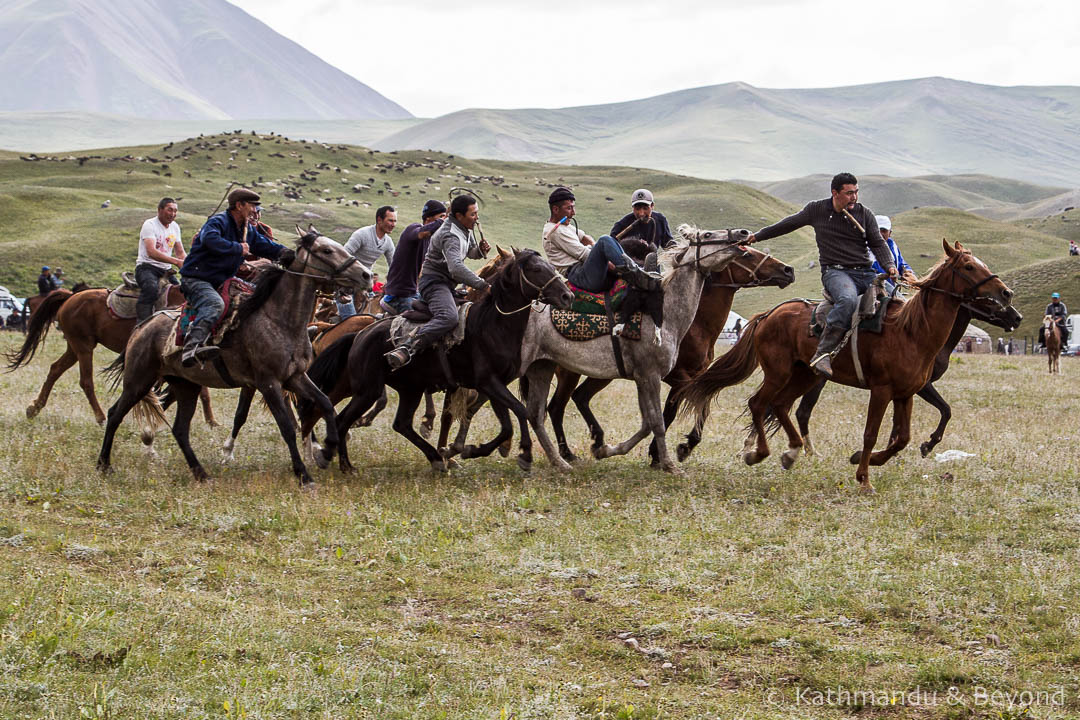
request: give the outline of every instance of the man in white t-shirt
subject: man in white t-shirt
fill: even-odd
[[[182,243],[180,229],[175,220],[178,210],[176,200],[166,196],[159,202],[156,216],[145,221],[141,229],[135,276],[141,291],[136,307],[137,324],[150,317],[158,297],[158,289],[160,281],[173,267],[180,268],[186,256]],[[171,277],[170,282],[176,282]]]
[[[377,208],[375,224],[359,228],[350,237],[344,247],[351,254],[363,265],[374,270],[374,264],[380,256],[385,256],[388,268],[393,261],[395,246],[390,234],[397,224],[396,210],[391,205]],[[355,314],[355,306],[353,300],[344,303],[338,302],[338,313],[341,320]]]

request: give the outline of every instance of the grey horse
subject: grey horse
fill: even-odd
[[[660,346],[643,340],[634,342],[620,341],[626,376],[636,382],[643,425],[630,439],[617,445],[604,445],[593,450],[597,458],[626,454],[651,432],[655,438],[660,465],[668,472],[680,472],[667,451],[659,385],[675,364],[680,343],[694,319],[707,275],[724,267],[746,251],[737,244],[750,237],[749,230],[702,230],[683,224],[677,230],[676,244],[664,252],[663,259],[666,268],[663,281],[664,304]],[[591,378],[613,379],[621,377],[610,338],[606,336],[587,341],[571,341],[562,336],[552,324],[549,309],[531,315],[522,344],[521,358],[529,419],[550,462],[563,471],[572,467],[562,458],[546,432],[545,421],[548,391],[556,365]],[[654,328],[651,319],[642,314],[642,338],[653,338]]]
[[[316,403],[328,425],[324,448],[314,455],[318,466],[326,468],[333,457],[338,445],[334,408],[328,399],[305,375],[314,357],[306,329],[318,288],[337,285],[371,289],[372,273],[336,242],[320,235],[311,225],[306,233],[300,230],[296,256],[287,268],[274,266],[261,273],[254,294],[243,303],[237,317],[238,327],[225,336],[219,362],[187,368],[181,366],[179,351],[167,353],[175,318],[159,313],[135,330],[121,355],[110,369],[116,375],[122,374],[123,392],[110,409],[98,464],[100,471],[108,472],[114,434],[126,414],[144,399],[159,378],[166,378],[175,394],[178,409],[172,432],[197,480],[208,477],[190,446],[188,433],[200,387],[259,389],[269,407],[290,450],[293,470],[303,486],[312,481],[297,449],[295,420],[283,397],[283,388]]]

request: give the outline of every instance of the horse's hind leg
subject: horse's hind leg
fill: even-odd
[[[767,376],[760,389],[747,401],[752,420],[752,430],[744,447],[743,460],[748,465],[753,465],[759,463],[770,455],[765,424],[765,417],[774,404],[773,399],[778,388],[776,383]],[[756,438],[756,447],[751,451],[750,446]]]
[[[382,392],[372,408],[356,421],[356,425],[360,427],[366,427],[371,425],[374,419],[386,406],[388,402],[387,394],[384,387]]]
[[[808,390],[812,391],[820,387],[819,379],[807,366],[797,365],[793,369],[789,383],[773,399],[773,411],[777,420],[788,436],[789,448],[781,455],[781,466],[786,470],[793,466],[804,446],[804,440],[790,418],[790,409],[796,399]]]
[[[586,424],[592,439],[592,446],[594,450],[604,445],[605,431],[591,410],[590,403],[595,396],[610,384],[610,380],[588,378],[574,390],[571,396],[578,410]]]
[[[231,462],[234,458],[234,454],[235,442],[242,427],[246,423],[255,391],[254,387],[246,386],[241,389],[234,415],[233,425],[231,433],[224,444],[224,462]],[[204,410],[209,406],[204,405]],[[207,389],[203,387],[203,392]]]
[[[171,378],[170,384],[176,400],[177,409],[175,418],[172,428],[172,433],[178,444],[196,480],[203,481],[208,478],[208,474],[201,465],[191,446],[189,437],[191,422],[196,411],[201,386],[178,378]]]
[[[799,403],[796,413],[799,432],[802,438],[805,454],[809,456],[815,454],[810,438],[809,421],[813,411],[827,382],[827,378],[820,378],[815,386],[805,393]]]
[[[155,379],[153,372],[137,373],[131,373],[126,370],[123,391],[108,413],[102,445],[97,464],[99,471],[108,472],[111,467],[111,451],[116,431],[125,417],[152,389]]]
[[[96,421],[99,425],[105,422],[106,416],[100,405],[96,396],[95,388],[93,378],[93,349],[87,351],[82,351],[77,353],[80,372],[80,385],[90,404],[95,416]]]
[[[419,434],[425,439],[429,439],[433,430],[436,413],[436,408],[431,390],[425,390],[424,394],[425,408],[425,413],[420,425]]]
[[[545,422],[547,395],[556,365],[550,361],[542,361],[532,364],[526,374],[527,399],[527,415],[535,433],[551,464],[559,470],[568,471],[572,469],[571,465],[562,458],[546,431]]]
[[[547,412],[550,418],[558,447],[560,456],[568,462],[578,462],[577,458],[569,447],[564,430],[564,418],[566,408],[572,396],[576,394],[576,388],[581,376],[558,366],[555,371],[556,387],[547,406]]]
[[[69,345],[63,355],[52,363],[47,377],[41,388],[37,397],[26,409],[27,418],[33,418],[44,408],[53,387],[59,377],[77,362],[77,356]]]
[[[951,408],[931,383],[929,383],[916,394],[939,410],[940,416],[939,424],[928,440],[920,445],[920,450],[922,457],[926,457],[942,439],[946,428],[951,418]]]
[[[217,427],[221,424],[216,421],[211,404],[209,389],[205,387],[201,387],[199,394],[199,398],[202,405],[204,420],[209,427]]]

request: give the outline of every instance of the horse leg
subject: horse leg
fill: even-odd
[[[94,413],[96,422],[100,425],[104,423],[106,419],[105,414],[100,405],[96,396],[93,378],[93,350],[78,352],[77,356],[79,364],[80,376],[80,385],[89,402]]]
[[[800,453],[804,449],[805,441],[791,419],[790,410],[795,400],[808,390],[820,392],[820,379],[807,366],[797,365],[792,368],[791,378],[786,386],[773,399],[773,411],[777,420],[788,436],[789,447],[781,456],[781,465],[784,470],[790,469],[796,461]]]
[[[317,465],[323,469],[327,468],[332,460],[340,444],[340,437],[336,420],[336,413],[334,405],[330,400],[310,379],[305,372],[300,372],[288,380],[285,387],[299,397],[312,400],[324,419],[326,428],[323,447],[314,454],[314,459]],[[291,447],[295,447],[295,434],[296,430],[293,412],[290,407],[286,406],[283,399],[282,403],[288,411],[290,432],[294,442]]]
[[[245,386],[241,390],[234,416],[233,426],[231,434],[224,444],[224,462],[231,462],[234,458],[234,452],[235,442],[242,427],[246,423],[255,391],[255,387]],[[201,399],[206,388],[199,393]],[[210,406],[204,405],[204,412]]]
[[[153,373],[125,373],[124,387],[120,397],[110,409],[106,420],[104,437],[97,464],[98,470],[104,473],[110,472],[111,466],[111,451],[116,431],[125,417],[152,389],[156,378]]]
[[[913,397],[894,399],[893,404],[893,428],[891,432],[889,444],[884,450],[872,453],[869,461],[869,465],[878,466],[882,465],[906,447],[910,439],[910,420],[913,403]],[[856,460],[853,455],[852,461]]]
[[[940,416],[939,424],[928,440],[920,445],[920,450],[922,457],[927,457],[937,444],[942,440],[944,432],[951,418],[951,407],[938,392],[931,382],[917,392],[917,395],[939,410]]]
[[[381,394],[369,412],[365,413],[362,417],[357,420],[355,424],[360,427],[366,427],[371,425],[374,419],[386,406],[388,402],[388,398],[384,387]]]
[[[209,427],[217,427],[221,424],[216,421],[211,404],[209,389],[203,386],[199,393],[199,399],[202,405],[204,420]]]
[[[177,378],[172,378],[169,383],[176,401],[177,409],[175,418],[172,428],[172,433],[178,444],[197,482],[208,480],[208,474],[201,465],[191,446],[189,435],[191,422],[197,409],[198,400],[200,395],[200,386],[191,382]]]
[[[527,395],[527,416],[540,443],[550,463],[557,469],[561,471],[568,471],[572,469],[571,465],[564,460],[546,432],[545,421],[547,395],[556,365],[550,361],[542,361],[533,364],[526,373]]]
[[[484,387],[484,393],[490,401],[500,425],[499,431],[495,438],[478,446],[474,445],[465,445],[461,453],[463,459],[488,456],[498,447],[500,447],[513,436],[513,426],[511,422],[509,409],[512,404],[516,403],[521,411],[520,418],[524,413],[524,408],[508,389],[495,381],[488,381]],[[523,439],[523,454],[527,453],[531,466],[531,444]]]
[[[752,420],[752,429],[744,445],[743,461],[748,465],[757,464],[769,456],[771,452],[768,446],[766,429],[764,424],[766,415],[774,404],[774,398],[778,391],[788,383],[790,372],[779,378],[772,377],[767,373],[764,381],[755,394],[749,399],[748,404]],[[756,439],[756,446],[753,450],[749,449]]]
[[[809,421],[813,411],[827,382],[827,378],[820,378],[816,385],[804,394],[799,403],[796,413],[799,432],[802,438],[804,451],[807,456],[814,455],[814,450],[810,438]]]
[[[412,426],[414,416],[422,398],[422,391],[410,389],[406,391],[399,390],[399,398],[398,407],[392,425],[393,429],[422,451],[434,471],[442,472],[446,470],[446,462],[434,447],[423,438]]]
[[[37,397],[26,409],[27,418],[33,418],[44,408],[53,387],[57,380],[71,367],[77,362],[78,358],[69,345],[61,357],[52,363],[47,377],[41,388]]]
[[[889,395],[889,388],[884,386],[878,386],[871,389],[866,421],[863,438],[863,448],[856,473],[856,479],[859,483],[863,492],[873,493],[874,489],[869,480],[868,473],[869,461],[875,444],[886,407],[892,399]]]
[[[670,457],[668,451],[666,443],[666,426],[660,401],[660,379],[658,375],[638,382],[638,391],[639,405],[644,424],[652,430],[658,460],[664,471],[681,475],[682,471]]]
[[[349,430],[367,410],[379,401],[380,394],[385,398],[385,387],[373,383],[352,397],[336,418],[339,433],[343,438],[347,437]],[[339,449],[339,470],[344,473],[355,473],[355,468],[352,464],[348,454],[347,443],[342,442]],[[305,427],[309,428],[317,421],[317,417],[305,421]]]
[[[604,445],[605,431],[591,410],[590,405],[592,398],[610,384],[610,380],[588,378],[574,390],[571,396],[579,412],[586,423],[592,440],[592,450]]]
[[[257,387],[279,427],[280,433],[289,450],[294,475],[298,478],[301,487],[307,486],[314,482],[307,470],[299,454],[296,438],[296,428],[291,410],[286,406],[282,393],[282,387],[276,379]],[[332,426],[334,430],[336,442],[336,426]],[[328,434],[331,427],[328,423]]]
[[[421,422],[419,433],[424,439],[430,438],[434,425],[436,410],[432,392],[426,389],[424,393],[425,409],[425,413]]]
[[[581,376],[558,366],[555,373],[556,387],[547,406],[547,412],[550,417],[560,455],[567,462],[577,462],[578,460],[569,447],[565,435],[563,422],[566,408]]]

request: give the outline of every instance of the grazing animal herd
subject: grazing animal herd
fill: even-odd
[[[140,402],[155,406],[154,387],[164,380],[178,409],[171,429],[196,479],[209,476],[190,447],[189,428],[199,395],[208,387],[242,389],[229,447],[230,453],[256,389],[263,395],[289,448],[293,470],[303,486],[312,481],[296,443],[296,429],[285,391],[296,397],[302,435],[309,437],[318,418],[326,423],[321,447],[312,446],[315,463],[325,468],[338,451],[342,471],[353,470],[343,438],[352,427],[371,423],[364,414],[385,404],[385,386],[400,396],[392,427],[420,450],[434,469],[444,470],[455,455],[478,457],[506,447],[518,422],[520,452],[517,463],[527,471],[533,463],[531,434],[535,433],[552,466],[566,472],[575,460],[563,428],[564,409],[572,397],[588,424],[595,458],[624,454],[651,434],[651,461],[668,471],[679,471],[667,448],[666,431],[684,402],[695,418],[693,430],[676,453],[684,461],[698,443],[710,404],[722,389],[743,381],[760,365],[765,378],[747,403],[753,423],[743,452],[746,464],[758,463],[770,454],[767,438],[779,426],[789,441],[780,463],[790,469],[802,449],[812,452],[808,422],[811,411],[826,382],[809,367],[816,343],[809,331],[815,304],[802,300],[787,301],[750,319],[731,351],[712,362],[714,345],[738,288],[790,284],[795,275],[789,266],[744,244],[750,233],[744,230],[703,231],[683,225],[664,257],[664,311],[659,343],[622,341],[620,361],[609,337],[572,342],[554,330],[550,308],[568,309],[575,298],[562,276],[535,250],[503,251],[483,270],[490,282],[465,315],[463,339],[448,348],[428,351],[406,366],[394,370],[383,356],[393,344],[394,318],[361,317],[331,330],[315,358],[307,330],[317,291],[342,286],[370,288],[371,270],[349,259],[342,246],[311,228],[299,235],[296,259],[287,267],[272,266],[263,272],[222,345],[220,360],[190,368],[181,364],[174,335],[175,312],[161,312],[137,327],[107,314],[104,290],[56,291],[32,317],[25,344],[9,356],[11,369],[29,362],[54,320],[59,323],[68,345],[27,414],[40,412],[58,376],[78,360],[83,388],[99,421],[105,420],[94,395],[90,354],[98,342],[121,353],[111,370],[123,382],[121,396],[109,411],[98,466],[109,470],[114,436],[125,415]],[[948,368],[948,353],[972,318],[1012,330],[1022,317],[1010,304],[1013,293],[978,259],[958,244],[943,243],[945,258],[920,281],[911,300],[886,302],[880,333],[862,333],[834,357],[832,381],[870,390],[862,448],[851,457],[861,488],[871,491],[868,465],[882,465],[909,442],[912,399],[916,393],[941,410],[941,423],[921,449],[925,456],[940,440],[951,411],[932,385]],[[463,425],[486,399],[500,422],[496,436],[477,445],[434,446],[412,427],[415,412],[425,392],[473,390],[469,411],[457,413]],[[618,377],[635,381],[642,424],[628,440],[612,445],[587,404],[596,393]],[[893,405],[893,421],[886,449],[873,451],[887,405]],[[652,338],[655,329],[647,313],[641,317],[641,337]],[[520,377],[524,404],[507,386]],[[673,387],[664,405],[659,397],[661,380]],[[548,436],[545,419],[550,411],[558,444]],[[797,428],[788,413],[801,396]],[[560,381],[553,400],[547,401],[552,377]],[[347,399],[339,413],[333,405]]]

